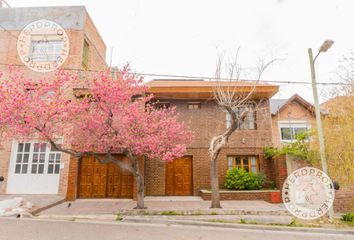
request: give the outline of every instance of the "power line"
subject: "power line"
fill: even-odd
[[[169,77],[182,78],[201,79],[215,80],[215,78],[202,76],[196,76],[176,75],[164,74],[146,73],[136,73],[140,75],[150,76]],[[293,84],[311,84],[310,82],[300,81],[285,81],[267,80],[243,80],[241,81],[252,82],[270,83],[274,83]],[[341,83],[330,83],[320,82],[316,84],[325,85],[346,85],[351,86],[351,84]],[[240,79],[220,78],[217,79],[226,81],[230,80],[231,81],[240,81]]]
[[[215,78],[203,76],[198,76],[180,75],[170,74],[148,73],[140,73],[136,72],[135,74],[145,76],[160,77],[179,78],[192,79],[205,80],[203,79],[210,80],[215,80]],[[271,83],[288,84],[311,84],[311,82],[299,81],[287,81],[265,80],[244,80],[242,81],[251,82]],[[350,86],[353,84],[343,83],[334,83],[318,82],[315,84],[326,86],[326,85],[333,86]],[[102,70],[88,70],[69,68],[64,68],[62,69],[67,70],[85,72],[102,72]],[[17,40],[18,40],[18,36],[13,35],[11,31],[8,30],[0,24],[0,26],[3,30],[7,32],[13,37]],[[229,81],[240,81],[240,79],[220,78],[218,78],[218,80]],[[26,65],[16,64],[0,63],[0,65],[4,65],[8,66],[9,65],[18,66],[22,67]],[[105,63],[106,61],[99,53],[98,55]],[[92,44],[97,52],[99,52],[98,51],[97,47],[93,44]],[[118,72],[120,71],[114,70],[111,72]]]
[[[135,72],[135,74],[143,76],[164,77],[178,78],[187,79],[208,80],[215,80],[215,78],[202,76],[177,75],[168,74],[148,73],[143,73]],[[249,82],[270,83],[291,84],[304,84],[308,85],[312,84],[310,82],[300,81],[287,81],[265,80],[244,80],[236,79],[222,78],[218,78],[218,80],[229,81],[240,81]],[[70,71],[87,72],[92,72],[97,73],[104,72],[104,70],[86,70],[75,68],[62,68],[62,69]],[[346,86],[350,86],[353,84],[343,83],[333,83],[319,82],[316,84],[321,85],[327,85]],[[26,65],[20,64],[12,64],[0,63],[0,65],[7,66],[11,66],[26,67]],[[112,70],[113,73],[118,73],[121,71],[117,70]]]

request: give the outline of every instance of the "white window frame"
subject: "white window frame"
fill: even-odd
[[[56,60],[61,54],[64,46],[64,41],[59,38],[55,35],[41,34],[31,35],[30,50],[30,55],[32,60],[38,62],[47,62]],[[43,53],[35,51],[33,50],[40,50],[44,47],[48,47],[51,44],[52,47],[50,49],[51,51]],[[36,49],[36,45],[39,45],[38,49]],[[46,43],[48,46],[45,46]],[[45,49],[48,50],[48,48]]]
[[[292,128],[290,129],[297,128],[306,128],[307,130],[307,131],[311,129],[311,125],[309,122],[305,121],[279,121],[278,124],[279,134],[279,138],[281,141],[282,142],[294,142],[295,140],[295,138],[288,140],[290,139],[284,139],[282,138],[282,134],[281,129],[284,128]],[[295,137],[294,135],[293,137]]]

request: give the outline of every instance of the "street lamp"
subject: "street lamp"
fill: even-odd
[[[310,47],[308,50],[311,72],[311,76],[313,92],[316,119],[317,129],[319,142],[320,152],[321,163],[322,167],[322,171],[328,174],[328,170],[325,151],[324,137],[321,118],[320,110],[316,80],[315,69],[314,65],[315,61],[321,52],[327,52],[328,49],[333,45],[334,41],[330,40],[325,40],[319,49],[319,50],[317,54],[314,59],[313,56],[312,50]],[[329,211],[329,216],[330,220],[333,220],[333,216],[334,214],[332,206]]]

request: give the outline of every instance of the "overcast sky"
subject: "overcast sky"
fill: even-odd
[[[327,53],[321,54],[316,63],[318,82],[328,82],[337,81],[335,73],[341,57],[353,49],[354,39],[353,27],[354,19],[354,0],[348,0],[172,0],[49,0],[6,0],[13,7],[79,5],[85,5],[91,17],[107,46],[107,62],[110,62],[110,51],[113,46],[113,54],[112,65],[123,66],[128,61],[137,72],[148,73],[200,76],[212,77],[218,53],[224,51],[227,57],[231,57],[240,46],[239,63],[246,69],[256,67],[258,57],[268,60],[274,58],[280,59],[264,73],[262,80],[291,81],[310,81],[309,64],[307,50],[310,46],[316,51],[325,39],[332,39],[336,42]],[[298,85],[280,84],[280,91],[274,98],[287,98],[296,92],[312,102],[311,85]],[[322,87],[319,92],[324,92]]]

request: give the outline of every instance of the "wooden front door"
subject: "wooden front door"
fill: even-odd
[[[192,157],[187,156],[180,158],[176,159],[166,165],[166,195],[173,196],[185,196],[193,194],[192,171]]]
[[[94,157],[86,157],[81,160],[79,170],[79,180],[78,197],[81,198],[133,198],[133,178],[131,173],[125,170],[120,169],[117,165],[112,163],[106,164],[102,164],[97,161]]]

